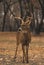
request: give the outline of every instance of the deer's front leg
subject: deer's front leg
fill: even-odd
[[[29,46],[27,44],[26,49],[26,62],[28,63],[29,62],[28,59],[28,50]]]
[[[17,55],[18,48],[19,44],[19,33],[17,31],[16,40],[17,44],[16,42],[16,47],[14,59],[16,59]]]
[[[23,57],[23,64],[25,60],[25,46],[22,45]]]
[[[18,47],[19,45],[16,46],[16,47],[14,59],[16,59],[17,55]]]

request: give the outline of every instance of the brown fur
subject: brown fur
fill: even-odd
[[[31,41],[31,34],[29,28],[29,26],[27,24],[27,23],[23,25],[21,25],[21,29],[23,30],[17,32],[16,40],[17,38],[17,45],[16,43],[17,47],[16,45],[15,57],[16,58],[18,47],[20,43],[21,43],[23,54],[23,63],[26,59],[27,64],[28,62],[28,54],[29,44]],[[25,52],[25,50],[26,50],[26,51]]]

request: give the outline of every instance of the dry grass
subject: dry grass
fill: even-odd
[[[16,61],[17,62],[10,62],[10,60],[14,57],[16,46],[16,33],[12,32],[13,33],[7,32],[9,33],[5,32],[7,33],[3,32],[5,33],[0,33],[0,65],[3,65],[4,62],[4,65],[23,65],[22,60],[22,49],[20,44],[18,50]],[[44,65],[44,36],[40,35],[41,36],[33,36],[32,34],[32,39],[29,49],[29,64],[24,63],[24,65]],[[4,57],[6,61],[3,60],[3,56]],[[7,60],[8,60],[8,57],[10,57],[9,59],[9,63]]]

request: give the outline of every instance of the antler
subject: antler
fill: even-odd
[[[30,24],[31,22],[32,17],[28,17],[27,19],[29,19],[24,23],[26,24]]]
[[[23,25],[27,25],[28,23],[28,26],[31,22],[30,19],[31,21],[32,17],[28,17],[26,21],[25,20],[25,23],[23,19],[19,17],[15,17],[15,19],[20,19],[22,23],[21,22],[21,27]]]

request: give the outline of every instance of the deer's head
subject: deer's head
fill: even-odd
[[[26,31],[25,30],[27,31],[29,28],[29,26],[31,22],[32,17],[27,17],[25,23],[23,19],[19,17],[15,17],[15,19],[20,19],[21,21],[21,27],[17,30],[24,31],[22,30]]]
[[[25,23],[22,19],[21,27],[20,30],[25,31],[29,30],[29,26],[31,22],[32,17],[27,17]]]

